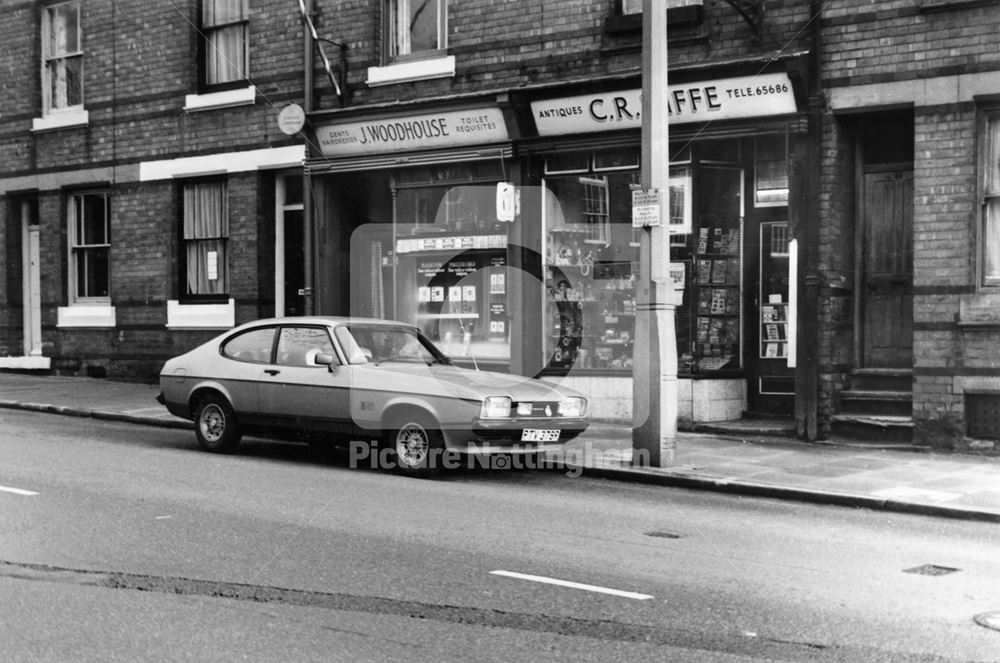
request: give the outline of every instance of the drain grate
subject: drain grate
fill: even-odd
[[[932,564],[926,564],[908,569],[904,569],[904,573],[909,573],[921,575],[934,576],[941,576],[950,574],[959,571],[959,569],[954,567],[950,567]]]
[[[675,539],[679,539],[683,537],[679,534],[665,531],[653,531],[651,532],[646,532],[645,535],[656,538]]]
[[[1000,440],[1000,394],[965,394],[965,416],[967,424],[967,434],[973,438]]]

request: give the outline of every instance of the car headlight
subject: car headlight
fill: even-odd
[[[575,417],[577,418],[585,416],[587,402],[585,398],[579,397],[564,398],[560,403],[559,410],[559,415],[566,417]]]
[[[491,419],[506,418],[510,416],[512,401],[509,397],[490,396],[484,399],[481,407],[480,418],[487,419]]]

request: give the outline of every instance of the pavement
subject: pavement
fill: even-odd
[[[948,452],[910,445],[872,443],[842,438],[811,444],[794,439],[791,421],[744,421],[715,423],[709,432],[678,432],[673,462],[665,467],[642,467],[633,462],[632,433],[628,425],[597,422],[547,463],[559,470],[616,480],[823,504],[1000,523],[1000,457]],[[134,424],[191,430],[192,422],[171,415],[154,400],[159,390],[155,384],[0,371],[0,407],[61,415],[120,421]]]

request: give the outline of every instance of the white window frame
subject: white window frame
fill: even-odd
[[[234,86],[243,87],[250,78],[250,61],[249,0],[239,0],[241,5],[241,19],[210,24],[206,20],[206,8],[216,0],[200,0],[200,19],[202,46],[200,62],[202,85],[204,90],[213,90],[221,87]],[[224,30],[229,30],[242,25],[242,46],[240,50],[241,62],[237,63],[238,75],[229,79],[217,81],[209,80],[212,41],[211,36]]]
[[[42,10],[41,51],[41,72],[43,111],[43,116],[60,113],[79,113],[84,107],[83,49],[82,45],[83,35],[81,4],[80,0],[72,0],[44,6]],[[76,11],[76,50],[58,50],[54,33],[55,27],[53,17],[58,11],[67,7]],[[66,86],[65,73],[65,66],[68,60],[80,58],[79,87],[80,104],[68,104],[69,91],[65,88],[62,93],[63,99],[53,97],[54,76],[58,77],[62,70],[63,85]]]
[[[385,6],[386,14],[385,27],[385,35],[387,50],[387,62],[396,62],[409,59],[435,57],[441,56],[447,48],[447,11],[448,0],[386,0]],[[435,21],[437,34],[436,47],[414,51],[411,42],[411,32],[409,28],[401,25],[400,17],[408,17],[414,3],[434,2],[436,13]]]
[[[619,5],[618,9],[620,15],[641,14],[642,12],[642,0],[619,0]]]
[[[987,109],[982,115],[981,132],[983,147],[983,156],[981,164],[980,203],[981,215],[979,223],[978,274],[979,287],[995,292],[1000,292],[1000,280],[1000,107]],[[990,216],[991,208],[994,212],[995,219],[991,229]]]
[[[181,234],[180,249],[185,267],[181,283],[181,299],[196,300],[200,298],[226,298],[231,288],[229,264],[230,243],[229,241],[231,233],[228,220],[229,209],[228,198],[228,184],[225,180],[209,180],[185,182],[182,186],[182,195],[185,199],[187,191],[190,187],[218,186],[221,190],[221,216],[224,227],[217,235],[201,237],[185,237],[185,223],[188,212],[182,203]],[[219,280],[223,281],[222,292],[217,293],[205,292],[191,292],[189,276],[190,272],[190,258],[189,247],[203,244],[216,241],[221,244],[221,256],[216,251],[214,259],[207,266],[210,274],[214,273],[216,278],[209,278],[210,281]]]
[[[110,196],[109,192],[101,190],[74,192],[69,196],[67,213],[69,250],[69,263],[68,282],[69,300],[71,305],[88,304],[110,304],[111,274]],[[99,296],[83,294],[79,292],[79,270],[81,266],[81,260],[86,260],[92,251],[105,249],[107,254],[106,278],[108,285],[108,294]],[[104,211],[104,242],[88,244],[83,236],[83,229],[86,221],[82,216],[85,198],[102,198]]]

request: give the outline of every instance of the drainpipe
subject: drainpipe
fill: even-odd
[[[314,249],[315,225],[313,214],[311,178],[307,167],[303,169],[303,200],[304,306],[304,315],[313,315],[315,306],[313,293],[314,277]],[[304,109],[307,119],[307,125],[304,129],[305,135],[309,132],[308,123],[310,114],[313,110],[313,52],[314,44],[308,24],[303,20],[303,45],[303,99]],[[311,16],[313,12],[313,0],[302,0],[307,15]],[[305,139],[304,151],[306,163],[310,158],[310,141]]]
[[[798,279],[805,286],[800,288],[799,311],[799,327],[801,341],[798,345],[796,380],[796,428],[798,436],[810,441],[818,439],[819,378],[818,305],[820,275],[818,270],[819,258],[820,187],[823,96],[821,86],[821,26],[822,0],[810,0],[810,31],[811,39],[808,81],[809,129],[807,141],[807,158],[805,219],[800,225],[802,232],[801,258],[799,262]]]

